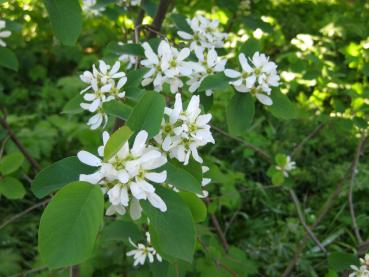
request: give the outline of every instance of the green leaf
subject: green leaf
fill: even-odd
[[[332,252],[328,257],[328,262],[329,268],[334,270],[338,272],[348,269],[350,269],[350,265],[357,265],[359,264],[358,259],[355,255],[349,253],[337,252]]]
[[[167,178],[166,183],[173,185],[178,189],[182,191],[187,191],[197,193],[201,193],[201,187],[202,175],[201,164],[198,163],[191,160],[189,164],[186,166],[180,163],[176,160],[172,159],[167,162],[163,167],[167,172]]]
[[[147,68],[138,68],[140,69],[130,70],[127,74],[127,83],[124,85],[127,87],[139,87],[141,83],[141,81],[146,72],[148,71]]]
[[[278,165],[283,166],[286,164],[287,160],[287,156],[283,154],[279,154],[281,153],[277,154],[275,157],[275,160]]]
[[[163,96],[155,92],[147,92],[140,100],[134,108],[126,124],[134,131],[146,130],[149,134],[149,138],[153,137],[159,132],[164,111],[165,105],[165,100]]]
[[[0,66],[1,66],[17,71],[19,67],[19,64],[16,56],[13,51],[7,48],[1,47],[0,48]]]
[[[244,94],[240,93],[236,93],[231,100],[227,108],[226,112],[227,116],[227,120],[229,131],[232,135],[240,135],[246,131],[250,126],[253,120],[255,112],[255,102],[253,97],[248,93]]]
[[[283,183],[285,179],[283,173],[284,172],[278,171],[274,171],[272,175],[272,183],[275,185],[279,185],[283,184]]]
[[[297,110],[295,104],[292,103],[287,96],[283,94],[277,89],[272,91],[271,96],[273,103],[269,108],[269,109],[274,116],[283,119],[290,120],[288,119],[293,119],[297,117]]]
[[[178,30],[180,30],[191,34],[193,33],[192,29],[188,23],[185,16],[181,14],[172,14],[170,17],[174,22]]]
[[[103,220],[104,202],[104,198],[99,186],[94,186],[85,182],[75,182],[69,184],[59,191],[45,209],[41,218],[38,237],[38,244],[41,257],[46,264],[51,268],[58,268],[75,264],[79,264],[91,256],[95,243],[98,232]]]
[[[189,192],[180,192],[179,194],[184,201],[190,209],[191,212],[194,220],[196,223],[201,222],[203,222],[206,218],[207,214],[207,210],[206,206],[203,201],[199,198],[193,193]]]
[[[247,15],[249,16],[242,17],[242,20],[245,25],[250,28],[254,30],[255,30],[258,28],[259,28],[265,32],[272,32],[273,30],[273,26],[257,17],[252,15]]]
[[[156,16],[157,4],[153,1],[149,0],[145,0],[141,2],[142,9],[150,16],[153,18],[154,18],[155,14]]]
[[[77,114],[82,112],[83,110],[80,105],[83,101],[83,95],[79,94],[75,95],[72,99],[70,99],[64,107],[62,113],[67,114]]]
[[[20,181],[13,177],[9,176],[8,176],[1,180],[0,181],[0,195],[3,195],[7,198],[13,200],[17,199],[21,199],[25,196],[26,191],[23,185]]]
[[[102,236],[102,240],[107,241],[123,241],[127,243],[129,243],[128,238],[130,238],[134,241],[138,241],[143,239],[142,238],[141,233],[138,227],[134,223],[125,221],[114,221],[108,225],[103,229]]]
[[[108,115],[119,118],[125,120],[127,120],[132,110],[133,109],[129,106],[119,101],[110,101],[103,104],[103,109]]]
[[[127,54],[130,55],[143,57],[144,55],[144,51],[143,47],[139,44],[130,43],[126,44],[120,44],[116,42],[112,42],[108,44],[105,49],[106,52],[109,53],[119,56],[123,54]]]
[[[22,165],[24,161],[24,158],[22,154],[18,152],[14,152],[3,157],[0,161],[0,173],[3,175],[7,175],[12,173],[18,170]]]
[[[158,209],[153,207],[149,202],[145,201],[140,202],[145,213],[150,218],[150,233],[152,236],[152,240],[153,246],[160,252],[158,253],[189,262],[192,262],[195,246],[195,230],[191,212],[182,199],[178,194],[170,190],[159,187],[157,187],[156,191],[166,204],[167,208],[167,212],[162,212]]]
[[[203,80],[198,90],[199,91],[204,91],[209,89],[214,90],[220,91],[226,89],[229,83],[229,78],[225,76],[223,72],[220,72],[213,75],[210,75]]]
[[[82,25],[82,18],[80,5],[78,0],[44,0],[45,5],[48,12],[51,24],[55,35],[62,43],[66,45],[73,46],[76,42],[79,35],[81,31]]]
[[[121,149],[124,144],[125,144],[132,134],[132,132],[127,126],[123,126],[114,132],[110,137],[105,146],[104,151],[104,160],[108,160]]]
[[[42,170],[34,179],[31,185],[31,189],[36,197],[41,198],[55,191],[69,183],[75,181],[79,181],[79,174],[89,174],[95,172],[96,168],[88,166],[80,162],[76,156],[71,156],[58,161]]]

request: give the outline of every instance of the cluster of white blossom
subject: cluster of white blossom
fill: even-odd
[[[174,47],[172,47],[166,40],[162,40],[158,47],[158,53],[156,54],[149,44],[146,42],[142,44],[146,58],[140,62],[144,66],[150,70],[143,76],[142,85],[146,86],[153,83],[154,89],[159,92],[163,90],[163,85],[166,83],[170,85],[170,89],[172,93],[178,92],[178,89],[183,87],[183,82],[180,77],[190,76],[196,68],[197,63],[190,62],[185,60],[190,54],[190,48],[184,48],[179,51]]]
[[[360,258],[360,266],[351,265],[352,270],[354,270],[354,272],[350,273],[349,277],[369,277],[369,254],[366,254],[364,258]]]
[[[197,51],[195,53],[198,60],[199,66],[198,65],[199,70],[195,71],[194,72],[191,77],[186,84],[189,86],[189,92],[193,93],[199,88],[202,82],[205,78],[218,72],[223,72],[225,69],[226,59],[222,59],[218,57],[217,53],[213,47],[207,51],[201,52]],[[204,91],[206,95],[209,96],[213,94],[213,92],[210,88]]]
[[[199,96],[192,96],[185,111],[183,108],[181,94],[177,93],[175,97],[175,101],[173,109],[169,108],[165,108],[165,117],[162,122],[161,130],[154,138],[164,152],[168,154],[170,158],[175,158],[186,166],[188,163],[191,156],[198,162],[202,164],[203,160],[198,153],[198,148],[209,143],[215,143],[210,128],[209,122],[212,116],[211,114],[205,114],[201,115],[200,102]]]
[[[105,9],[104,7],[98,6],[96,4],[96,0],[84,0],[82,1],[82,5],[81,7],[83,12],[88,16],[97,16],[101,15],[101,14]]]
[[[218,28],[219,22],[218,20],[210,20],[202,15],[198,15],[190,20],[188,19],[187,21],[190,26],[192,30],[192,33],[182,31],[178,31],[178,34],[181,38],[190,42],[190,49],[194,51],[198,55],[204,52],[205,49],[218,48],[223,47],[224,41],[227,37],[227,34],[220,32]]]
[[[286,159],[286,161],[284,165],[278,165],[277,164],[276,169],[282,172],[285,177],[288,177],[289,175],[289,173],[287,172],[294,170],[296,167],[296,163],[293,161],[292,160],[290,156],[287,156]]]
[[[139,6],[141,4],[141,0],[117,0],[117,5],[122,6]]]
[[[239,54],[239,60],[242,70],[241,72],[231,69],[226,69],[224,73],[227,77],[235,79],[229,82],[238,92],[245,93],[252,93],[262,104],[267,105],[272,105],[273,103],[272,99],[269,97],[271,93],[271,87],[275,87],[279,85],[279,80],[280,78],[277,72],[277,65],[273,62],[269,61],[269,59],[266,55],[256,52],[250,60],[251,66],[243,53]]]
[[[4,40],[2,39],[9,37],[11,35],[11,31],[5,30],[6,26],[6,21],[2,20],[0,20],[0,46],[2,47],[6,47],[6,44]]]
[[[86,181],[92,184],[99,184],[102,188],[103,192],[107,194],[111,205],[106,212],[107,215],[112,215],[116,213],[122,215],[126,213],[126,209],[129,205],[129,211],[131,218],[135,220],[141,217],[141,213],[142,209],[138,200],[148,200],[151,205],[163,212],[167,210],[166,204],[155,191],[155,187],[150,182],[159,184],[163,184],[167,177],[166,171],[156,172],[154,170],[162,166],[167,162],[167,158],[157,148],[147,144],[148,133],[142,129],[136,136],[131,149],[128,142],[123,145],[119,151],[106,161],[86,151],[80,151],[77,156],[82,163],[99,168],[96,172],[88,175],[80,174],[80,181]],[[103,138],[103,146],[99,147],[98,152],[100,157],[104,156],[104,149],[109,137],[108,133],[104,131]]]
[[[147,241],[146,245],[141,243],[136,244],[129,238],[130,243],[135,249],[128,252],[126,256],[133,256],[134,262],[134,266],[140,265],[144,265],[145,262],[148,257],[149,263],[153,263],[155,259],[154,260],[155,256],[158,262],[162,262],[162,258],[151,244],[151,240],[150,235],[147,231],[146,234],[146,241]]]
[[[111,67],[101,60],[100,59],[98,69],[94,64],[92,71],[86,71],[80,76],[80,80],[89,85],[80,92],[85,95],[82,96],[86,102],[79,104],[82,108],[96,114],[91,117],[87,123],[88,126],[92,129],[96,129],[101,126],[102,123],[106,124],[108,119],[103,109],[103,103],[116,99],[124,98],[125,93],[122,89],[127,81],[126,73],[119,71],[120,67],[120,62],[118,61]]]

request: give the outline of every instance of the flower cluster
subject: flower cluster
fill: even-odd
[[[147,145],[148,133],[142,129],[136,136],[131,149],[128,142],[123,145],[119,151],[106,161],[86,151],[80,151],[77,156],[81,162],[94,167],[99,167],[95,173],[89,175],[81,174],[80,181],[86,181],[93,184],[99,184],[102,188],[103,192],[107,194],[111,205],[106,212],[107,216],[117,213],[122,215],[126,213],[126,209],[129,205],[130,211],[130,216],[135,220],[141,217],[141,207],[138,200],[148,200],[151,205],[163,212],[167,210],[166,204],[155,192],[155,188],[150,182],[161,184],[165,182],[167,175],[166,171],[158,172],[153,171],[168,162],[166,158],[157,148]],[[104,145],[98,148],[98,153],[100,157],[104,156],[104,149],[109,137],[108,133],[104,131],[103,138]]]
[[[210,75],[219,72],[223,72],[225,69],[225,65],[227,61],[224,59],[219,59],[217,53],[213,47],[206,52],[198,52],[200,51],[195,52],[198,60],[199,66],[198,65],[199,70],[194,72],[190,79],[188,80],[187,85],[189,85],[189,91],[192,93],[196,91],[200,86],[203,80]],[[206,95],[209,96],[213,94],[213,92],[210,88],[204,91]]]
[[[272,105],[273,103],[271,98],[269,97],[271,93],[271,87],[275,87],[279,85],[279,80],[280,78],[277,72],[277,65],[273,62],[269,61],[269,58],[263,54],[256,52],[250,60],[251,66],[243,53],[239,54],[239,60],[242,70],[241,72],[231,69],[225,69],[225,75],[230,78],[236,79],[229,82],[233,85],[236,90],[242,93],[247,93],[249,92],[256,96],[256,97],[262,104],[267,105]]]
[[[96,4],[96,0],[84,0],[82,1],[82,5],[81,7],[83,12],[88,16],[97,16],[101,15],[101,13],[106,9],[103,7],[98,7]]]
[[[369,277],[369,254],[366,254],[364,258],[360,258],[360,267],[353,265],[351,265],[351,268],[355,271],[351,273],[350,273],[349,277]]]
[[[11,31],[6,30],[2,30],[6,28],[6,22],[4,20],[0,20],[0,46],[2,47],[6,47],[6,44],[4,40],[2,39],[9,37],[11,35]]]
[[[141,4],[141,0],[117,0],[117,5],[122,6],[139,6]]]
[[[155,262],[154,261],[155,256],[158,262],[162,262],[162,258],[157,252],[153,246],[152,248],[151,242],[150,235],[147,231],[146,233],[146,241],[147,241],[146,245],[139,243],[136,245],[129,237],[129,241],[132,246],[137,249],[132,250],[127,253],[127,256],[133,256],[134,262],[134,266],[140,265],[144,265],[147,257],[150,263],[151,263]]]
[[[150,70],[143,76],[142,85],[146,86],[152,83],[156,91],[162,91],[164,83],[170,84],[170,89],[172,93],[176,93],[178,89],[183,87],[183,83],[181,77],[187,76],[187,77],[191,75],[195,69],[196,64],[184,60],[190,55],[190,51],[187,47],[179,51],[174,47],[172,47],[166,40],[162,40],[158,47],[158,53],[156,54],[147,42],[142,44],[146,58],[140,62],[144,66]]]
[[[286,160],[284,165],[278,165],[277,164],[276,169],[282,172],[285,177],[288,177],[289,175],[289,173],[287,172],[294,170],[296,167],[296,163],[293,161],[292,161],[290,156],[288,156],[287,155]]]
[[[210,125],[208,124],[211,119],[212,115],[208,114],[201,115],[200,102],[199,96],[192,96],[186,110],[183,109],[181,94],[176,94],[175,101],[173,109],[169,108],[165,108],[165,115],[166,119],[163,119],[161,129],[158,135],[154,137],[155,141],[159,144],[164,152],[168,153],[170,158],[174,158],[186,165],[188,164],[191,156],[198,162],[202,164],[203,160],[198,153],[198,148],[209,143],[215,143],[210,130]]]
[[[85,95],[82,96],[86,102],[79,104],[82,108],[96,114],[91,117],[87,123],[88,126],[92,129],[96,129],[101,126],[102,123],[107,123],[107,116],[103,110],[103,103],[116,99],[124,98],[125,93],[122,89],[127,81],[126,73],[119,71],[120,67],[120,62],[118,61],[111,67],[101,60],[100,59],[98,69],[94,64],[93,66],[92,72],[86,71],[80,76],[80,80],[89,85],[80,92]]]
[[[197,55],[201,53],[206,49],[210,49],[214,47],[217,48],[223,47],[224,41],[227,37],[227,33],[223,33],[218,30],[219,21],[215,20],[210,20],[203,16],[198,15],[191,19],[192,20],[187,20],[192,30],[192,33],[182,31],[178,31],[178,34],[182,39],[190,41],[190,49],[194,51]]]

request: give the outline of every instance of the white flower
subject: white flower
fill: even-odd
[[[85,12],[87,16],[97,16],[101,15],[101,11],[102,13],[105,9],[104,7],[100,7],[96,6],[96,0],[84,0],[82,1],[82,5],[81,7],[83,12]]]
[[[204,146],[208,143],[215,143],[210,130],[210,125],[207,125],[211,119],[211,114],[207,114],[201,115],[201,110],[199,106],[199,96],[192,96],[186,110],[183,110],[182,103],[182,99],[180,94],[176,94],[176,98],[173,109],[167,108],[165,110],[165,114],[168,119],[163,121],[161,130],[158,135],[154,138],[160,145],[163,151],[169,153],[170,158],[175,158],[186,165],[188,164],[191,156],[197,161],[201,163],[204,162],[198,153],[198,148]]]
[[[120,150],[107,161],[104,161],[98,157],[86,151],[80,151],[77,155],[80,161],[90,166],[99,167],[95,173],[87,175],[83,174],[80,175],[80,180],[89,182],[93,184],[98,184],[102,186],[103,190],[107,195],[112,206],[107,210],[107,214],[111,215],[112,213],[125,214],[126,207],[130,206],[130,211],[131,217],[135,220],[139,218],[141,214],[141,207],[138,200],[148,200],[150,204],[163,212],[167,211],[166,203],[155,193],[155,188],[151,183],[161,184],[165,182],[167,176],[166,171],[158,172],[153,171],[166,163],[166,158],[157,148],[147,145],[148,133],[143,130],[136,135],[132,148],[130,148],[127,141]],[[109,138],[108,134],[104,132],[103,137],[104,145],[98,148],[99,156],[103,156],[104,148]]]
[[[225,69],[225,65],[227,61],[224,59],[218,59],[218,55],[214,48],[212,48],[206,53],[206,57],[203,52],[196,52],[196,56],[197,56],[200,69],[188,80],[187,85],[189,85],[189,91],[192,93],[196,91],[200,86],[203,80],[208,76],[213,74],[217,72],[223,72]],[[209,89],[205,91],[205,95],[209,96],[213,94],[212,90]]]
[[[85,95],[83,97],[86,102],[81,103],[80,105],[83,109],[96,114],[90,118],[87,124],[93,129],[97,129],[105,121],[104,128],[107,122],[107,116],[103,110],[103,103],[116,99],[121,99],[125,97],[125,91],[122,90],[127,80],[126,74],[123,72],[119,72],[120,64],[118,60],[111,69],[104,61],[100,60],[98,70],[94,64],[92,72],[88,71],[83,72],[80,76],[81,81],[89,85],[80,92]]]
[[[288,156],[287,155],[285,164],[281,166],[281,165],[276,166],[276,169],[282,171],[284,176],[287,177],[289,176],[289,173],[287,172],[294,170],[296,167],[296,163],[293,161],[292,161],[290,156]]]
[[[117,3],[117,5],[124,6],[139,6],[141,4],[141,0],[118,0]]]
[[[127,256],[133,256],[134,262],[134,266],[140,265],[144,265],[145,262],[148,257],[149,262],[151,263],[155,262],[154,261],[155,256],[158,262],[162,262],[162,258],[157,252],[153,246],[152,248],[151,242],[150,235],[147,231],[146,233],[146,238],[147,242],[146,245],[139,243],[136,245],[129,237],[129,241],[132,246],[137,249],[132,250],[127,253]]]
[[[355,271],[351,273],[350,272],[349,277],[369,277],[369,271],[365,265],[359,266],[361,267],[354,266],[356,265],[351,265],[351,269]]]
[[[0,46],[2,47],[6,47],[6,44],[4,40],[2,39],[5,38],[6,38],[10,36],[11,35],[11,31],[6,30],[2,30],[5,29],[6,25],[6,21],[2,20],[0,20]]]
[[[219,32],[218,28],[219,22],[216,20],[210,20],[200,15],[198,15],[191,19],[192,20],[186,20],[192,29],[192,33],[182,31],[178,31],[178,34],[182,39],[190,41],[190,49],[194,51],[194,52],[198,54],[202,52],[207,48],[214,48],[212,47],[218,48],[223,47],[224,41],[227,37],[227,34]]]
[[[259,54],[257,51],[253,56],[251,60],[252,65],[251,66],[242,52],[239,56],[239,61],[241,65],[242,70],[241,72],[231,69],[225,69],[225,75],[236,80],[230,81],[230,84],[233,85],[236,90],[243,93],[251,92],[262,104],[267,105],[273,105],[272,99],[268,96],[271,94],[271,87],[275,87],[279,85],[279,76],[277,72],[277,66],[274,62],[270,62],[268,57],[263,54]]]

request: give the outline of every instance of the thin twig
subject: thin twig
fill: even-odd
[[[36,209],[48,203],[51,199],[47,199],[43,201],[38,203],[15,215],[10,218],[2,223],[0,226],[0,230],[9,224],[15,221],[23,216]]]
[[[261,149],[249,143],[248,143],[241,139],[237,137],[233,136],[221,129],[212,125],[210,127],[219,133],[242,144],[246,147],[252,150],[256,153],[262,158],[270,163],[273,163],[273,160],[270,155]]]
[[[291,157],[294,157],[308,141],[317,135],[326,125],[326,123],[321,123],[306,137],[295,147],[291,153]]]
[[[218,236],[222,244],[225,251],[228,252],[229,248],[229,245],[225,235],[221,228],[218,220],[214,213],[210,213],[210,217],[212,224],[215,229]],[[205,202],[209,205],[210,204],[210,200],[207,198],[205,198]]]
[[[15,274],[10,276],[11,277],[17,277],[21,276],[24,277],[30,274],[45,270],[46,269],[48,268],[45,266],[41,267],[28,270],[18,273]]]
[[[156,32],[155,32],[151,30],[149,34],[149,38],[151,38],[155,37],[157,31],[158,32],[160,32],[162,24],[164,20],[169,6],[171,2],[171,0],[160,0],[160,2],[158,6],[157,11],[152,24],[152,27]]]
[[[308,225],[306,224],[304,216],[301,210],[301,207],[300,202],[295,193],[294,190],[290,189],[289,190],[290,194],[296,208],[299,219],[305,230],[309,236],[317,245],[324,253],[328,253],[327,252],[325,248],[320,242]]]
[[[36,160],[34,160],[22,143],[19,141],[12,129],[8,124],[5,118],[4,117],[0,117],[0,124],[4,127],[2,128],[6,129],[10,137],[15,144],[25,157],[31,164],[34,168],[35,170],[40,171],[41,169],[41,167]]]
[[[357,147],[352,165],[351,170],[351,175],[349,187],[349,192],[348,196],[349,208],[352,221],[352,226],[356,237],[360,245],[363,241],[363,240],[360,234],[360,232],[356,219],[353,200],[353,188],[354,184],[360,157],[363,147],[367,141],[367,137],[363,136],[360,140],[360,141]]]

